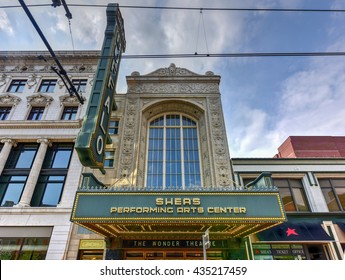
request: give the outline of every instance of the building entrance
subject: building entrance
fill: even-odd
[[[124,259],[129,260],[141,259],[142,260],[200,260],[204,259],[202,250],[146,250],[129,250],[124,253]],[[207,251],[207,259],[219,259],[219,260],[223,259],[221,250],[217,251]]]

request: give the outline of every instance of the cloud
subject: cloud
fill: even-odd
[[[283,137],[291,135],[329,135],[331,131],[333,135],[345,135],[345,111],[344,107],[345,101],[345,97],[344,93],[345,87],[345,62],[344,58],[320,58],[314,59],[307,70],[297,72],[285,81],[282,88],[282,95],[280,107],[281,111],[275,130]]]
[[[13,37],[15,33],[13,28],[5,11],[4,10],[0,10],[0,30],[4,31],[6,34]]]

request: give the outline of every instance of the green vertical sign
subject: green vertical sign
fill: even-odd
[[[75,148],[78,154],[80,160],[83,165],[92,168],[98,168],[105,174],[104,168],[105,148],[106,142],[110,139],[108,132],[109,121],[112,109],[115,104],[114,98],[121,57],[126,45],[123,20],[119,8],[119,4],[108,4],[106,12],[107,18],[107,25],[105,31],[105,35],[97,70],[95,75],[94,82],[82,128],[77,138]]]

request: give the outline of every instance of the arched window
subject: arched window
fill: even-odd
[[[160,189],[171,188],[186,188],[196,186],[201,186],[200,164],[197,125],[195,121],[181,114],[168,114],[152,120],[149,124],[148,139],[147,165],[146,174],[146,186]]]

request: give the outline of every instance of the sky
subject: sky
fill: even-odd
[[[209,58],[173,59],[122,59],[117,88],[118,93],[126,93],[126,82],[125,77],[135,71],[146,74],[163,67],[167,67],[172,63],[200,74],[210,71],[221,76],[220,89],[229,147],[231,157],[273,157],[281,143],[289,136],[323,136],[345,136],[345,56],[323,57],[271,57]],[[127,46],[125,54],[185,54],[204,53],[303,52],[345,52],[345,12],[274,12],[252,11],[225,11],[193,10],[131,9],[123,7],[121,11],[124,20]],[[296,9],[345,9],[345,1],[341,0],[198,0],[118,0],[119,5],[211,8],[273,8]],[[105,7],[76,7],[71,4],[108,4],[109,0],[66,0],[73,17],[70,22],[75,50],[101,50],[106,22]],[[22,50],[47,50],[21,7],[3,8],[8,5],[19,5],[19,2],[11,0],[0,0],[0,51]],[[53,50],[73,50],[69,26],[63,7],[46,6],[29,8],[50,44]],[[51,0],[26,0],[25,4],[51,4]]]

